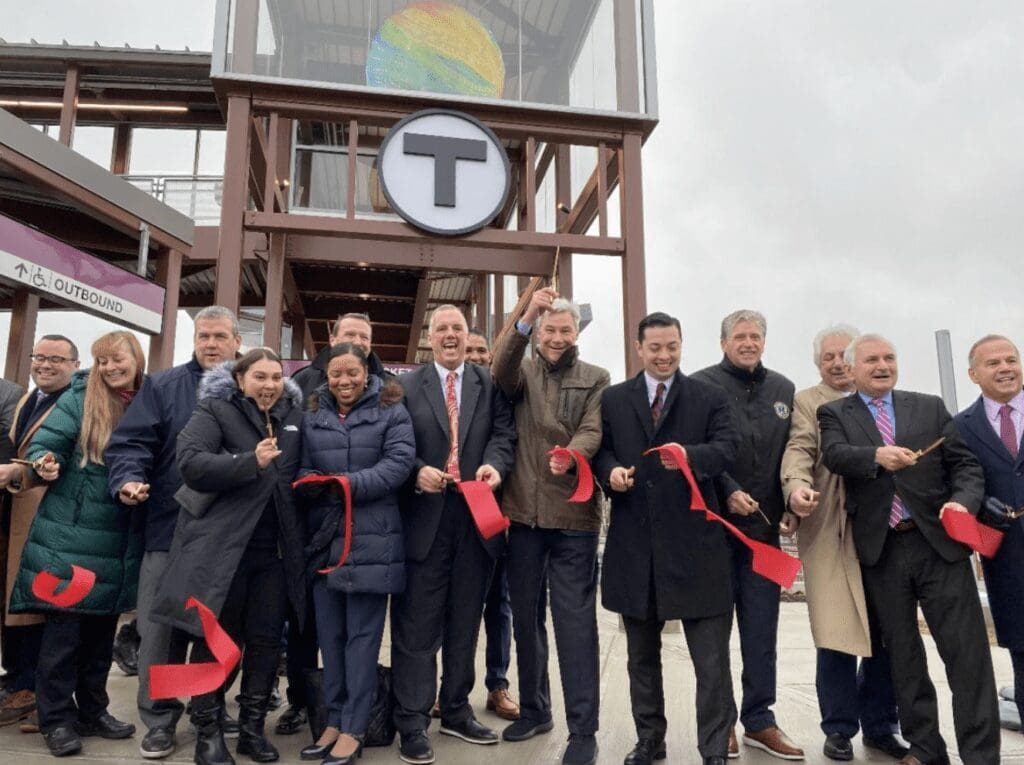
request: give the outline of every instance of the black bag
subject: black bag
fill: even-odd
[[[363,743],[365,747],[386,747],[392,744],[396,734],[393,716],[394,701],[392,691],[391,668],[377,664],[377,683],[369,721]],[[307,708],[310,727],[314,743],[318,740],[327,725],[327,715],[323,684],[322,669],[308,670],[304,673],[306,682],[308,703]]]

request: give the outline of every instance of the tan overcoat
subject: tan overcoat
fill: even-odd
[[[24,613],[14,614],[9,613],[11,594],[20,564],[23,549],[38,508],[47,489],[46,485],[33,485],[29,466],[22,466],[21,486],[26,488],[16,492],[12,499],[11,521],[7,552],[5,589],[6,615],[3,623],[9,626],[25,626],[44,623],[45,619],[41,614]],[[32,438],[39,427],[52,410],[53,406],[39,417],[20,442],[15,444],[18,458],[24,458]],[[14,431],[22,406],[36,394],[34,389],[21,398],[17,406],[12,424],[10,438],[14,441]]]
[[[808,486],[821,493],[816,511],[800,522],[797,538],[800,557],[803,563],[807,601],[812,634],[816,646],[859,656],[871,656],[867,610],[860,568],[854,545],[851,521],[846,517],[842,479],[826,469],[822,463],[816,412],[819,406],[842,397],[841,393],[822,383],[797,393],[794,400],[789,439],[782,461],[781,474],[783,492],[787,506],[792,492],[800,486]]]

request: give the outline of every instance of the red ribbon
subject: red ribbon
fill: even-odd
[[[92,589],[96,580],[96,575],[93,571],[71,564],[72,576],[66,587],[58,594],[56,590],[63,580],[47,571],[40,571],[34,578],[31,585],[32,594],[40,600],[61,608],[68,608],[82,601]]]
[[[337,562],[333,565],[317,570],[321,574],[328,574],[345,564],[350,552],[352,536],[352,507],[351,486],[348,477],[343,475],[321,475],[311,474],[296,480],[292,485],[293,490],[304,485],[327,484],[341,487],[344,500],[345,510],[343,550]]]
[[[550,456],[556,456],[575,460],[577,471],[577,483],[573,494],[568,498],[568,502],[588,502],[593,494],[593,478],[592,471],[586,459],[579,451],[566,447],[556,447],[546,453]]]
[[[1003,541],[1004,533],[978,522],[977,518],[969,513],[960,511],[947,511],[943,509],[940,513],[941,522],[947,533],[951,538],[964,544],[988,558],[994,557]]]
[[[792,586],[801,565],[800,560],[768,544],[751,539],[735,526],[708,508],[684,452],[678,444],[670,443],[644,451],[644,455],[657,452],[671,456],[691,487],[691,510],[704,511],[707,521],[719,521],[742,543],[752,551],[752,567],[754,572],[787,589]]]
[[[196,607],[202,626],[204,639],[216,661],[199,663],[154,665],[150,667],[150,697],[155,700],[200,695],[214,691],[221,687],[242,656],[239,648],[219,624],[214,614],[194,597],[189,597],[185,604],[186,609]]]
[[[458,489],[464,496],[478,530],[484,540],[488,540],[507,529],[510,525],[508,518],[502,514],[489,485],[484,481],[461,481],[457,483]]]

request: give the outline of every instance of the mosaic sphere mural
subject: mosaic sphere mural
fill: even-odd
[[[370,43],[366,69],[367,85],[377,87],[491,98],[501,98],[504,90],[505,68],[500,49],[491,34],[477,18],[465,10],[450,3],[433,0],[411,4],[385,20]]]

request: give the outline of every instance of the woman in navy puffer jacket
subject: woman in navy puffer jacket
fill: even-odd
[[[382,380],[369,373],[367,358],[359,347],[344,342],[333,348],[328,358],[327,381],[313,396],[303,422],[303,454],[300,476],[312,474],[345,475],[351,483],[353,511],[351,549],[345,564],[323,575],[315,571],[335,564],[344,550],[345,510],[339,492],[321,492],[309,501],[307,557],[314,577],[313,592],[318,636],[324,662],[324,690],[329,723],[317,742],[301,751],[302,759],[324,759],[324,765],[344,765],[356,761],[369,720],[377,676],[376,666],[384,625],[388,594],[405,589],[405,557],[398,494],[413,468],[416,451],[411,418],[401,402],[401,390],[382,391]]]

